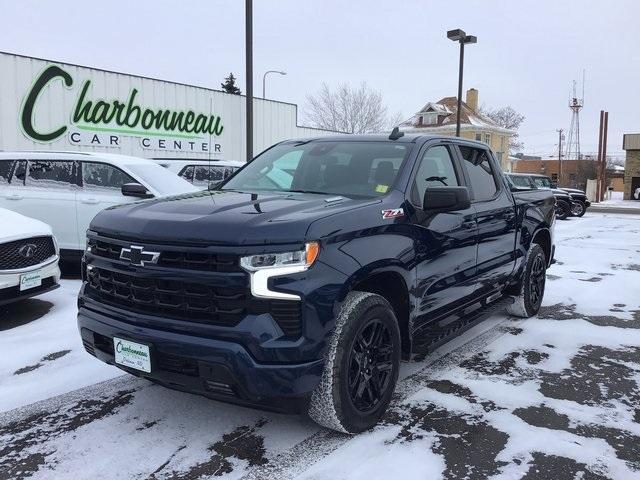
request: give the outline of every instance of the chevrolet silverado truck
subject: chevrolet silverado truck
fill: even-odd
[[[546,271],[553,257],[554,197],[548,190],[512,191],[487,144],[448,137],[403,134],[396,129],[389,135],[343,136],[285,141],[271,147],[223,182],[217,189],[111,207],[98,214],[90,224],[83,264],[83,282],[79,297],[78,326],[86,350],[100,360],[164,386],[238,404],[286,412],[306,413],[322,426],[353,434],[373,427],[387,409],[397,381],[401,359],[422,358],[443,343],[486,317],[488,312],[505,307],[512,314],[526,318],[537,314],[544,294]]]

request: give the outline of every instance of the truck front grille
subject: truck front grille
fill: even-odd
[[[190,270],[194,270],[220,272],[243,272],[239,265],[239,260],[237,256],[217,253],[210,253],[199,251],[189,251],[188,249],[174,250],[164,248],[160,249],[150,248],[155,251],[161,251],[157,264],[163,267]],[[102,239],[88,238],[88,244],[92,254],[96,256],[113,260],[119,260],[123,246],[120,241],[118,243]]]
[[[207,285],[171,280],[139,277],[92,266],[87,272],[88,292],[90,296],[104,303],[146,314],[226,326],[233,326],[240,322],[246,314],[247,294],[245,289],[212,287]]]
[[[0,244],[0,270],[7,270],[27,268],[42,263],[48,259],[55,256],[55,249],[52,237],[48,236],[42,236],[18,240]]]

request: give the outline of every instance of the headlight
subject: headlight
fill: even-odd
[[[274,291],[268,288],[268,280],[272,277],[297,273],[305,271],[316,261],[319,253],[319,242],[310,242],[305,245],[305,250],[289,252],[269,254],[261,254],[242,257],[240,261],[241,267],[250,273],[251,291],[253,296],[261,298],[300,300],[300,296],[291,294]]]
[[[319,244],[315,242],[306,243],[304,250],[290,252],[270,254],[262,254],[242,257],[240,263],[244,269],[251,272],[262,269],[286,267],[291,266],[301,266],[308,268],[314,263],[317,258],[319,251]]]

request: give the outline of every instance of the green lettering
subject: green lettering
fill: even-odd
[[[52,65],[44,70],[32,87],[24,102],[21,117],[22,127],[26,135],[35,140],[45,142],[54,140],[64,134],[68,127],[63,126],[53,131],[46,133],[36,131],[33,123],[34,109],[37,98],[46,85],[52,80],[58,77],[62,78],[65,86],[70,88],[73,84],[73,80],[71,76],[59,67]]]

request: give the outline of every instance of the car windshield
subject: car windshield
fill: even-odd
[[[130,164],[126,166],[133,174],[145,182],[151,187],[159,192],[163,196],[194,192],[200,190],[188,182],[175,174],[155,163],[150,162],[147,164]]]
[[[384,195],[392,188],[399,170],[410,150],[410,146],[390,141],[320,141],[302,142],[296,143],[288,143],[275,146],[257,157],[227,181],[220,189],[224,190],[301,192],[353,196],[372,197]]]
[[[532,177],[533,180],[536,186],[540,188],[552,188],[551,182],[549,178],[545,177]]]

